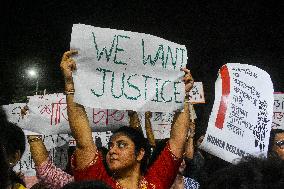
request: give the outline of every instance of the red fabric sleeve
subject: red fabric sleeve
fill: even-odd
[[[74,175],[75,181],[92,180],[100,180],[112,187],[115,186],[115,182],[116,183],[112,177],[110,176],[109,176],[103,163],[103,158],[101,153],[99,151],[93,161],[89,164],[89,166],[83,169],[76,169],[76,162],[74,154],[73,156],[72,154],[71,163]]]
[[[175,179],[179,169],[179,167],[182,161],[182,158],[178,158],[171,152],[169,143],[168,142],[166,146],[156,160],[148,170],[145,176],[146,180],[156,186],[156,189],[163,189],[170,188],[172,185]]]

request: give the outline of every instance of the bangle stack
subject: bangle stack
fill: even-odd
[[[75,91],[74,89],[71,89],[67,90],[63,93],[66,95],[72,95],[76,92]]]
[[[187,137],[190,138],[194,138],[195,132],[190,132],[189,136]]]
[[[185,104],[186,103],[190,103],[189,98],[189,94],[187,92],[184,99]]]

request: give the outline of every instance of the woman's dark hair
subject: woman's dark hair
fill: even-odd
[[[14,124],[8,121],[5,113],[1,107],[0,110],[0,133],[1,153],[3,153],[4,154],[0,156],[2,160],[1,161],[1,168],[5,169],[4,171],[6,170],[8,171],[3,173],[1,169],[1,174],[6,174],[6,178],[10,185],[11,184],[19,183],[25,186],[25,184],[23,180],[14,172],[12,168],[14,168],[9,165],[9,160],[14,157],[16,153],[19,149],[21,157],[25,150],[25,137],[24,133],[21,128]],[[8,170],[7,169],[7,165],[8,166]]]
[[[10,122],[7,122],[4,127],[3,130],[4,131],[0,134],[5,147],[8,158],[13,157],[15,153],[19,150],[22,156],[25,150],[25,137],[24,133],[21,128],[17,126],[17,125]]]
[[[45,184],[41,181],[33,185],[30,189],[48,189],[46,185],[47,184]]]
[[[93,180],[91,181],[86,181],[76,182],[72,182],[67,184],[63,187],[61,188],[64,189],[111,189],[111,187],[107,185],[103,182],[98,180]]]
[[[135,146],[135,154],[137,155],[140,150],[143,149],[144,149],[145,153],[143,158],[141,162],[141,169],[142,173],[145,173],[148,163],[150,155],[151,152],[150,147],[148,140],[144,137],[143,133],[139,130],[131,127],[124,126],[122,127],[121,127],[115,131],[114,131],[112,136],[111,138],[115,135],[119,133],[121,133],[125,135],[131,139],[134,142]]]
[[[5,149],[1,141],[0,142],[0,182],[1,180],[0,184],[0,188],[4,188],[3,189],[7,188],[10,183],[9,176],[9,166],[6,155]]]
[[[184,176],[189,177],[195,179],[201,186],[205,181],[206,183],[207,178],[215,174],[215,171],[221,169],[230,165],[230,163],[225,161],[222,159],[216,156],[210,154],[204,151],[197,151],[199,152],[195,153],[193,158],[190,162],[188,159],[185,159],[186,165],[186,167],[184,171]]]
[[[269,141],[268,151],[268,155],[271,157],[278,157],[278,155],[272,150],[274,145],[275,136],[279,133],[284,133],[284,130],[278,129],[271,129]]]
[[[156,146],[153,151],[150,158],[148,166],[149,168],[152,165],[161,153],[162,151],[165,147],[166,146],[169,139],[170,138],[164,138],[166,139],[162,139],[158,141],[157,140]]]

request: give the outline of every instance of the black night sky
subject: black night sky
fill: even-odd
[[[183,0],[169,1],[141,1],[137,0],[127,1],[99,1],[95,0],[85,1],[65,1],[56,0],[21,1],[11,0],[3,4],[4,22],[1,27],[4,32],[1,45],[1,80],[0,87],[1,93],[0,100],[1,104],[8,104],[12,102],[22,101],[24,96],[34,94],[36,81],[27,77],[26,70],[31,67],[36,67],[39,71],[39,90],[47,89],[48,93],[63,92],[63,81],[59,66],[60,60],[63,52],[69,49],[70,36],[73,23],[82,23],[100,27],[147,33],[181,44],[186,45],[188,52],[188,66],[191,70],[196,81],[203,81],[208,109],[214,101],[214,83],[217,77],[218,69],[227,62],[236,62],[254,65],[267,71],[270,75],[274,84],[275,91],[284,91],[284,71],[283,67],[284,59],[284,1],[268,1],[261,3],[262,1],[196,1]]]

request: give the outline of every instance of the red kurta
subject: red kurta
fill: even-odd
[[[146,173],[140,182],[139,187],[141,189],[169,189],[173,183],[178,172],[178,170],[182,160],[181,158],[179,159],[174,156],[170,149],[169,142],[163,150],[154,163],[148,169]],[[89,166],[83,169],[79,170],[75,168],[73,170],[75,181],[90,180],[100,180],[104,182],[110,186],[115,189],[123,189],[116,180],[108,174],[105,167],[103,163],[103,158],[101,153],[98,153],[95,159],[91,162]],[[72,168],[76,167],[76,163],[73,155],[72,160]]]

